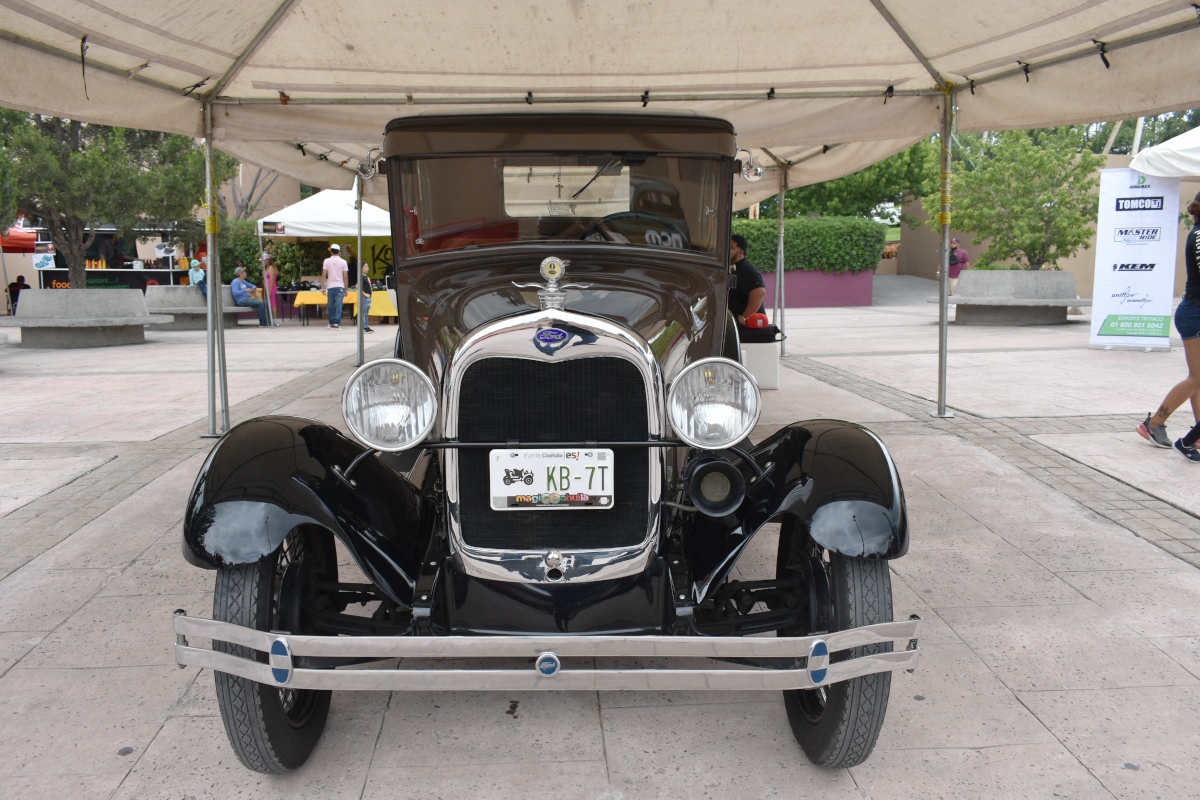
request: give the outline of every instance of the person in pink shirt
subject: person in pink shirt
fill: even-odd
[[[328,321],[330,329],[339,330],[343,311],[343,302],[346,289],[346,277],[348,273],[348,264],[340,255],[341,247],[337,244],[332,244],[329,249],[331,254],[323,263],[321,282],[321,291],[327,294],[328,300]]]

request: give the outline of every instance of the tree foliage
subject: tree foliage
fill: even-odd
[[[11,161],[4,143],[0,140],[0,233],[8,229],[13,223],[17,217],[16,202],[16,188]]]
[[[1145,118],[1143,133],[1140,144],[1141,149],[1160,144],[1200,125],[1200,109],[1185,110]],[[1116,122],[1106,122],[1083,127],[1084,147],[1094,153],[1102,153]],[[1135,118],[1122,121],[1110,152],[1114,154],[1131,154],[1137,119]]]
[[[1096,206],[1097,171],[1105,159],[1083,148],[1083,133],[1076,127],[1030,131],[1014,131],[961,137],[954,151],[953,211],[955,228],[974,232],[975,245],[990,239],[989,248],[975,263],[982,268],[1012,260],[1022,267],[1030,269],[1057,269],[1059,261],[1090,245]],[[937,194],[932,194],[923,200],[932,220],[939,210]]]
[[[242,266],[247,269],[247,280],[258,285],[262,285],[262,269],[256,224],[253,220],[235,220],[221,219],[219,226],[218,255],[220,264],[222,281],[227,284],[233,280],[235,268]]]
[[[938,172],[936,144],[925,139],[903,151],[855,173],[837,179],[790,190],[785,194],[785,217],[818,216],[850,216],[869,217],[880,204],[890,202],[899,207],[903,202],[935,192]],[[771,198],[760,203],[760,213],[763,218],[777,218],[777,199]],[[745,211],[737,215],[746,217]]]
[[[18,212],[41,220],[48,227],[56,249],[67,261],[72,286],[81,288],[86,285],[85,252],[95,241],[98,224],[112,224],[122,238],[133,239],[139,230],[154,229],[172,231],[178,241],[194,241],[201,236],[195,214],[204,193],[204,155],[192,139],[176,135],[87,124],[80,121],[0,109],[0,140],[7,146],[13,170]],[[226,156],[215,163],[218,184],[228,178],[236,162]]]

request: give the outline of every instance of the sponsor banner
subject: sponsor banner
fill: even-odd
[[[1172,314],[1178,223],[1179,179],[1143,175],[1131,169],[1106,169],[1101,171],[1100,191],[1098,204],[1096,257],[1090,345],[1103,347],[1168,348]]]
[[[87,288],[96,289],[122,289],[135,288],[144,291],[148,285],[172,285],[178,281],[173,279],[173,275],[178,275],[179,271],[174,270],[152,269],[130,270],[86,270]],[[39,270],[40,288],[47,289],[65,289],[70,288],[68,269],[51,268]]]

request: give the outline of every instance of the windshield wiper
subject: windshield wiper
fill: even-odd
[[[618,158],[614,158],[607,164],[599,168],[587,183],[572,195],[572,199],[577,199],[582,192],[586,190],[598,177],[616,164],[622,160]]]

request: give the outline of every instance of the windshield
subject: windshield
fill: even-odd
[[[409,159],[399,162],[406,255],[544,241],[584,241],[715,254],[720,160],[715,158],[668,157],[631,153],[615,153],[606,155],[470,157]]]

